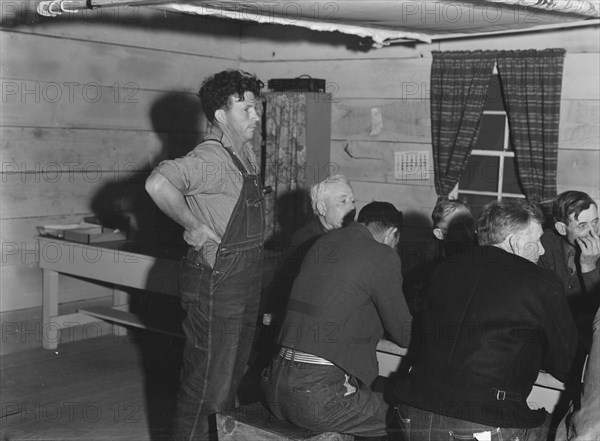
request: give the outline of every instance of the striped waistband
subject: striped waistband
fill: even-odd
[[[279,356],[284,359],[299,362],[311,364],[322,365],[328,365],[333,366],[333,363],[323,358],[310,354],[299,351],[285,347],[282,347],[279,353]]]

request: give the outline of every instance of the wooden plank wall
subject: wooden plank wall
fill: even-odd
[[[155,227],[154,207],[141,187],[146,174],[162,158],[180,156],[200,138],[205,126],[194,95],[203,77],[221,69],[238,66],[257,73],[263,80],[307,74],[327,80],[327,91],[333,94],[331,157],[335,168],[351,178],[360,206],[374,199],[389,200],[405,211],[409,225],[426,226],[435,198],[433,179],[398,182],[394,179],[392,158],[395,151],[430,150],[428,86],[432,50],[515,49],[561,47],[567,48],[561,121],[559,168],[559,189],[580,188],[599,198],[598,163],[600,158],[599,103],[600,53],[598,27],[509,36],[456,40],[433,44],[396,45],[372,51],[357,38],[338,34],[269,25],[244,25],[147,9],[106,9],[46,20],[33,12],[34,2],[1,2],[2,110],[0,125],[2,164],[0,175],[2,179],[0,225],[2,237],[2,278],[0,312],[41,305],[41,275],[36,263],[35,225],[76,222],[89,214],[113,212],[129,214],[142,230]],[[61,301],[79,300],[107,294],[107,289],[64,277]],[[372,115],[381,115],[381,128],[372,122]]]
[[[124,7],[81,12],[74,15],[46,19],[34,13],[35,2],[2,2],[0,39],[2,43],[2,110],[0,131],[2,160],[1,185],[2,278],[0,312],[41,305],[42,276],[36,262],[37,251],[34,237],[37,225],[76,223],[91,214],[123,213],[142,231],[152,231],[155,226],[155,208],[142,187],[149,170],[163,158],[180,156],[195,146],[206,126],[195,94],[205,76],[223,69],[239,66],[239,26],[232,23],[142,8]],[[107,295],[108,288],[61,276],[61,302]]]
[[[395,181],[393,160],[395,151],[431,150],[429,97],[432,50],[493,50],[567,48],[562,97],[558,175],[558,190],[579,189],[590,193],[596,200],[600,199],[599,165],[600,157],[599,99],[600,95],[600,40],[598,26],[565,30],[518,34],[492,37],[449,40],[432,44],[396,45],[368,51],[358,40],[337,34],[313,33],[309,31],[260,26],[245,26],[242,41],[243,67],[256,72],[264,79],[296,76],[306,74],[327,80],[327,91],[333,94],[331,157],[335,168],[350,178],[360,207],[372,200],[388,200],[404,211],[409,225],[430,227],[429,217],[436,199],[432,172],[427,180]],[[372,123],[372,114],[381,115],[382,127]]]

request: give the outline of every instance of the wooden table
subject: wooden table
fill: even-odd
[[[146,244],[127,241],[109,242],[91,245],[71,242],[53,238],[39,236],[39,266],[43,270],[42,313],[42,347],[46,349],[57,349],[61,329],[96,322],[104,318],[121,324],[141,325],[134,315],[128,313],[128,293],[122,288],[132,288],[177,296],[177,277],[181,250],[167,249]],[[113,285],[113,308],[91,308],[71,314],[58,315],[59,295],[59,273],[82,277],[95,281],[106,282]],[[123,327],[116,327],[115,332],[124,333]]]
[[[128,312],[128,294],[122,288],[132,288],[177,296],[177,277],[182,250],[166,250],[159,247],[125,241],[105,243],[94,245],[81,244],[47,237],[38,237],[40,258],[38,263],[43,270],[43,331],[42,346],[46,349],[57,349],[60,329],[105,320],[124,325],[146,328],[181,336],[175,328],[169,329],[168,324],[158,323],[154,326],[146,320],[142,321],[135,315]],[[88,308],[72,314],[58,315],[59,294],[58,273],[74,275],[102,282],[107,282],[113,285],[113,308],[102,307]],[[540,371],[533,390],[527,401],[545,407],[550,413],[554,408],[565,386],[549,374]],[[380,375],[386,377],[397,369],[407,350],[387,340],[380,340],[377,349]],[[122,333],[126,332],[122,326],[116,326],[113,332]]]
[[[552,413],[560,398],[562,392],[565,388],[564,384],[546,372],[540,371],[532,390],[527,399],[527,403],[533,408],[537,408],[544,407],[550,413]],[[397,370],[402,360],[402,357],[406,355],[406,349],[398,346],[393,342],[385,340],[381,340],[378,345],[377,350],[377,357],[379,364],[379,375],[386,377]]]

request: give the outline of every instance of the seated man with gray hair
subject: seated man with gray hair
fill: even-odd
[[[310,193],[313,215],[309,221],[293,233],[289,243],[283,248],[283,259],[277,271],[269,290],[269,297],[266,307],[269,323],[277,324],[281,322],[291,287],[303,260],[308,250],[320,236],[331,230],[339,228],[345,224],[354,220],[356,210],[354,195],[348,179],[343,175],[339,174],[330,176],[315,184],[311,188]]]
[[[431,441],[460,439],[545,440],[551,417],[544,409],[533,410],[527,405],[527,398],[541,369],[562,381],[568,378],[578,342],[577,332],[564,295],[562,283],[555,274],[536,265],[544,250],[540,240],[542,233],[542,212],[527,200],[508,200],[491,202],[483,209],[477,224],[478,247],[471,248],[470,252],[441,262],[434,273],[425,298],[421,332],[417,338],[420,348],[407,377],[399,381],[395,390],[396,397],[401,403],[398,407],[400,426],[405,438],[414,441]]]
[[[317,238],[328,231],[341,227],[348,222],[353,221],[356,213],[355,200],[354,194],[349,181],[344,175],[339,174],[330,176],[312,186],[310,192],[311,205],[313,210],[314,215],[309,222],[295,232],[292,236],[290,243],[294,246],[308,249]]]

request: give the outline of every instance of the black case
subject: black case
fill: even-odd
[[[299,77],[295,78],[272,79],[268,81],[268,88],[273,91],[283,91],[306,92],[325,92],[325,85],[326,81],[323,79],[319,79],[308,77]]]

